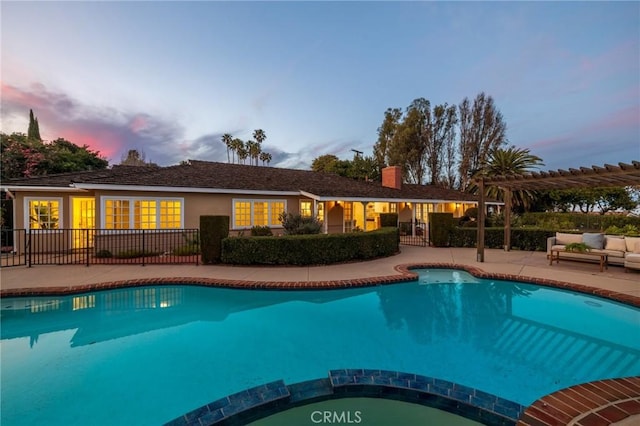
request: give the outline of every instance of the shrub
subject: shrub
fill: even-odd
[[[547,238],[555,235],[555,231],[529,228],[519,228],[511,230],[511,246],[515,249],[531,251],[546,251],[546,244]],[[449,242],[452,247],[476,247],[477,239],[477,229],[456,227],[451,230]],[[490,248],[504,248],[504,228],[485,228],[485,247]]]
[[[198,245],[185,245],[174,248],[172,251],[173,256],[174,255],[181,256],[185,256],[199,254],[200,250]]]
[[[638,227],[628,224],[621,228],[614,225],[609,227],[604,231],[606,234],[615,235],[636,236],[640,234]]]
[[[286,213],[284,212],[279,215],[279,219],[283,226],[285,235],[295,235],[318,234],[321,232],[322,226],[322,222],[315,217],[304,217],[299,214]]]
[[[229,216],[200,216],[200,223],[201,255],[203,265],[204,264],[219,263],[221,259],[222,247],[222,240],[228,237],[229,231]]]
[[[303,235],[287,235],[279,237],[247,238],[232,237],[222,240],[222,262],[232,264],[265,264],[298,265],[327,264],[355,260],[360,260],[392,255],[398,251],[398,241],[396,228],[383,228],[375,231],[338,234]]]
[[[113,257],[113,255],[110,251],[106,249],[101,249],[103,250],[98,250],[95,255],[96,258],[109,258]]]
[[[453,227],[453,213],[429,213],[428,217],[429,223],[429,233],[430,231],[429,240],[435,247],[444,247],[449,245],[449,235]]]
[[[272,236],[273,234],[271,230],[268,226],[253,226],[251,229],[251,236]]]
[[[381,213],[380,216],[380,226],[383,227],[397,227],[398,225],[398,214],[396,213]]]
[[[472,207],[465,210],[464,215],[465,216],[470,218],[471,219],[477,219],[478,217],[478,208],[476,207]]]
[[[599,231],[614,226],[621,228],[627,225],[633,225],[640,228],[640,217],[633,217],[618,215],[599,215],[579,213],[562,213],[548,212],[544,213],[534,212],[529,213],[524,213],[521,218],[523,225],[529,225],[541,228],[560,230],[578,229],[581,230],[595,230]]]

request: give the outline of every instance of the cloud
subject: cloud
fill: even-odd
[[[241,130],[213,132],[190,140],[184,138],[185,131],[183,127],[172,119],[156,116],[145,112],[117,110],[110,107],[98,107],[86,105],[64,94],[51,91],[41,84],[34,84],[25,89],[6,84],[0,83],[2,131],[6,133],[27,131],[29,110],[32,109],[39,122],[41,134],[45,140],[66,139],[78,145],[85,145],[108,159],[111,164],[118,164],[130,149],[135,149],[145,154],[146,160],[161,165],[172,165],[188,159],[227,162],[226,146],[220,141],[223,133],[240,134]],[[262,149],[272,154],[272,166],[299,168],[309,168],[314,157],[341,147],[332,142],[318,147],[311,147],[298,152],[290,153],[265,145]]]

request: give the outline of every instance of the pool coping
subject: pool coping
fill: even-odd
[[[315,281],[276,281],[236,280],[201,277],[165,277],[132,279],[62,287],[46,287],[7,289],[0,290],[0,298],[11,297],[63,295],[71,295],[94,291],[99,291],[141,286],[178,285],[190,285],[242,289],[279,290],[319,290],[367,287],[414,281],[419,276],[411,270],[428,268],[435,269],[452,269],[463,270],[478,278],[506,280],[517,282],[528,283],[580,292],[627,304],[636,307],[640,307],[640,297],[605,289],[557,280],[501,273],[487,272],[477,267],[464,264],[424,262],[426,263],[411,263],[396,265],[394,269],[400,274],[354,279]]]
[[[248,389],[213,401],[167,422],[165,426],[243,425],[290,409],[331,399],[348,398],[382,398],[416,404],[441,410],[488,425],[515,425],[525,408],[518,403],[469,387],[431,377],[395,371],[368,369],[341,369],[329,371],[329,377],[301,382],[287,386],[281,379]]]

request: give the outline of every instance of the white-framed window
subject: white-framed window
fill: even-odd
[[[312,217],[313,205],[312,201],[302,200],[304,201],[300,201],[300,215],[303,217]]]
[[[233,229],[239,229],[250,228],[253,226],[258,226],[281,227],[282,225],[278,216],[286,210],[286,200],[263,200],[241,199],[233,199],[232,225]]]
[[[101,211],[101,219],[102,227],[106,229],[116,229],[120,230],[135,229],[181,229],[184,225],[184,199],[180,198],[123,197],[101,197],[102,206]]]
[[[28,229],[59,230],[63,222],[62,209],[62,198],[36,197],[25,197],[25,223]]]

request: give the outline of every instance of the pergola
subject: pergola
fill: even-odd
[[[640,161],[632,161],[631,164],[620,163],[616,166],[606,164],[602,167],[594,166],[590,168],[584,167],[577,169],[562,170],[543,172],[531,172],[521,175],[505,175],[489,177],[484,176],[475,179],[479,187],[477,242],[477,261],[484,262],[485,212],[485,188],[493,186],[504,189],[505,216],[504,247],[506,251],[510,250],[511,229],[510,224],[512,190],[534,190],[571,189],[587,187],[607,187],[640,186]]]

